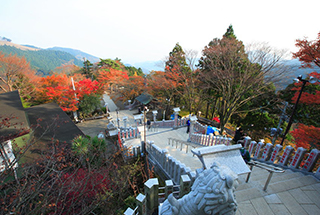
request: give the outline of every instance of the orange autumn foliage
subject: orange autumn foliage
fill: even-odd
[[[105,88],[109,87],[113,84],[121,84],[124,80],[128,80],[129,78],[127,73],[122,71],[111,68],[105,69],[107,68],[102,68],[98,70],[98,74],[97,78],[98,82],[104,86]]]

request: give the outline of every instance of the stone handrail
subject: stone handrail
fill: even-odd
[[[196,133],[192,133],[194,134],[190,134],[190,142],[196,143],[201,145],[204,146],[212,146],[221,144],[230,145],[230,143],[232,140],[233,139],[221,136],[208,135]]]
[[[126,139],[139,138],[140,136],[139,129],[136,127],[133,128],[131,127],[127,128],[120,128],[120,134],[121,138]]]
[[[154,127],[163,128],[171,128],[175,127],[175,124],[174,120],[164,120],[162,121],[156,121],[152,122],[152,125],[154,125]],[[177,125],[176,127],[181,127],[186,126],[186,125],[188,118],[189,117],[182,117],[184,118],[177,119]]]
[[[171,179],[176,183],[178,183],[181,175],[186,174],[191,178],[193,179],[197,176],[196,175],[195,171],[191,171],[191,169],[173,157],[168,154],[168,150],[166,149],[162,149],[155,145],[153,141],[147,141],[145,148],[148,154],[148,157],[151,162],[160,169],[162,173],[166,175],[166,177]],[[141,156],[143,151],[141,147],[140,146],[136,146],[136,147],[125,148],[124,153],[123,153],[126,158],[131,158]],[[144,144],[143,141],[142,144]]]
[[[201,147],[201,145],[185,141],[180,140],[178,139],[172,138],[168,138],[168,145],[172,145],[172,147],[173,147],[175,143],[175,147],[178,148],[178,143],[180,146],[180,151],[182,151],[183,147],[184,145],[185,147],[185,152],[188,153],[188,150],[188,149],[192,147],[193,148]],[[189,151],[190,152],[191,152],[191,148]]]
[[[160,194],[159,190],[163,189],[165,190],[164,195],[166,199],[170,194],[174,192],[174,189],[175,185],[173,184],[172,180],[166,180],[165,183],[165,187],[159,187],[159,183],[157,178],[153,178],[151,179],[150,179],[144,183],[144,194],[139,194],[136,198],[137,207],[133,209],[129,208],[123,213],[126,215],[133,215],[137,214],[142,215],[152,214],[155,210],[156,211],[159,205],[159,194]],[[189,176],[187,175],[181,175],[180,179],[179,180],[179,186],[175,186],[179,188],[178,197],[180,198],[186,194],[190,192],[191,184],[191,180]]]
[[[171,179],[176,183],[178,183],[181,175],[185,174],[189,175],[190,178],[194,179],[196,175],[197,174],[188,167],[187,166],[168,154],[168,150],[166,149],[162,149],[155,145],[153,141],[147,141],[146,146],[146,151],[148,152],[149,160],[155,164],[167,177],[167,178]]]
[[[274,146],[270,143],[265,144],[261,142],[251,141],[251,137],[246,137],[244,140],[244,145],[248,150],[251,157],[255,160],[261,161],[281,166],[282,167],[289,168],[293,170],[299,170],[307,173],[308,172],[314,174],[315,177],[320,178],[320,166],[316,170],[315,168],[320,156],[320,151],[317,149],[312,149],[309,154],[306,153],[307,149],[300,147],[295,150],[292,146],[288,146],[284,147],[278,144]]]

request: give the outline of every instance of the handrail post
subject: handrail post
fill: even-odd
[[[168,196],[172,193],[173,193],[173,181],[171,180],[166,180],[165,183],[165,198],[167,199]]]
[[[148,214],[152,214],[155,209],[157,209],[158,205],[158,195],[159,183],[157,178],[154,178],[150,179],[144,183],[144,190],[146,197],[146,202]]]
[[[181,175],[180,180],[180,187],[179,198],[180,198],[186,194],[190,192],[191,182],[191,180],[189,176],[187,175]]]
[[[146,196],[140,193],[139,194],[136,198],[136,200],[138,208],[139,214],[143,215],[147,215],[146,200]]]

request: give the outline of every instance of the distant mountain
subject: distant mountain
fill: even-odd
[[[300,68],[302,64],[301,63],[298,59],[291,59],[293,60],[288,60],[284,61],[284,64],[289,67],[289,71],[288,73],[283,76],[285,76],[281,82],[281,83],[276,86],[278,91],[286,88],[288,85],[293,83],[293,79],[297,78],[301,74],[303,78],[307,78],[310,73],[312,72],[316,72],[320,73],[320,68],[316,66],[315,66],[312,68]]]
[[[61,51],[66,52],[74,56],[78,59],[82,61],[83,61],[84,58],[92,63],[95,63],[100,61],[100,58],[94,56],[86,53],[79,50],[69,48],[57,47],[52,47],[54,48],[49,48],[45,50],[50,50]]]
[[[164,71],[164,66],[161,65],[164,64],[160,61],[144,61],[146,62],[141,62],[135,63],[132,65],[129,66],[133,66],[137,68],[141,68],[144,73],[145,74],[149,74],[152,70],[157,71]]]
[[[37,49],[12,43],[8,44],[8,42],[2,44],[0,40],[0,51],[6,54],[15,54],[18,56],[25,56],[26,60],[30,62],[31,67],[44,75],[48,75],[50,71],[54,70],[55,68],[67,63],[72,63],[80,67],[83,67],[83,62],[72,55],[66,52],[53,50]]]

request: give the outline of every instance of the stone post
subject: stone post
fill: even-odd
[[[264,144],[265,143],[259,142],[258,143],[255,150],[254,157],[254,158],[258,159],[260,154],[260,151]]]
[[[249,137],[245,137],[244,140],[244,147],[246,148],[250,145],[251,141],[251,138]]]
[[[153,115],[153,121],[156,122],[156,119],[158,112],[159,111],[156,110],[152,111]]]
[[[251,141],[249,148],[249,151],[248,149],[250,156],[251,156],[253,152],[255,145],[257,144],[256,141]]]
[[[126,116],[123,117],[124,129],[128,128],[127,127],[127,123],[128,117]]]
[[[165,183],[165,199],[167,199],[167,198],[173,191],[173,181],[171,180],[166,180]]]
[[[132,210],[129,206],[124,213],[124,215],[134,215],[135,214],[133,208]]]
[[[294,147],[288,146],[287,146],[284,151],[282,156],[279,162],[279,164],[283,166],[287,165],[287,164],[289,160],[289,158],[294,149],[292,148]]]
[[[271,161],[273,164],[276,160],[277,156],[282,148],[283,147],[279,144],[277,144],[274,148],[269,161]]]
[[[147,215],[146,200],[146,196],[140,193],[139,194],[136,198],[136,200],[138,208],[139,214],[143,215]]]
[[[271,151],[272,150],[273,144],[269,143],[267,143],[262,154],[262,155],[261,159],[265,161],[267,161],[269,159]]]
[[[178,116],[180,109],[178,106],[177,108],[173,108],[174,112],[174,129],[178,127]]]
[[[295,168],[299,168],[301,162],[306,152],[306,149],[302,148],[304,147],[299,147],[296,152],[289,166]]]
[[[158,195],[159,183],[157,178],[154,178],[150,179],[144,183],[144,192],[146,196],[147,213],[150,214],[152,214],[155,209],[157,209],[158,205]]]
[[[310,172],[311,172],[315,165],[320,155],[320,151],[318,149],[314,149],[310,152],[309,156],[305,162],[304,167],[303,165],[302,169],[307,171]]]
[[[187,175],[181,175],[180,180],[180,187],[179,198],[180,198],[186,194],[190,192],[191,182],[191,180],[189,176]]]

